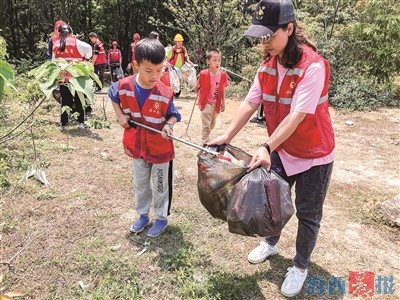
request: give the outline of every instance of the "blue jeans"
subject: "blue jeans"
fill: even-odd
[[[291,188],[296,182],[295,188],[296,198],[295,197],[296,215],[298,222],[298,228],[296,242],[296,255],[294,258],[294,265],[299,268],[303,269],[307,269],[310,263],[310,257],[312,252],[315,247],[323,212],[323,205],[327,192],[331,176],[333,166],[333,162],[325,165],[315,166],[304,172],[291,176],[287,176],[279,156],[275,151],[271,155],[271,169],[273,170],[289,183]],[[266,238],[267,243],[271,245],[276,245],[281,235]]]

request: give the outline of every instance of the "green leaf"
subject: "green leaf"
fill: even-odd
[[[102,84],[97,74],[94,73],[94,70],[90,70],[89,73],[90,77],[102,88]]]
[[[5,80],[13,80],[14,78],[13,71],[10,65],[6,62],[2,60],[0,60],[0,75],[2,75],[3,76]]]
[[[87,96],[88,99],[90,103],[93,101],[93,82],[89,77],[85,77],[81,76],[83,77],[70,78],[69,83],[73,89],[73,90],[81,93]],[[84,100],[82,103],[85,104]],[[80,96],[79,94],[78,92],[78,96]]]
[[[54,86],[54,83],[58,83],[59,76],[60,72],[60,69],[56,67],[52,66],[48,69],[48,77],[45,82],[44,82],[40,85],[42,90],[42,88],[47,89],[50,87]]]
[[[73,67],[80,72],[80,76],[90,76],[89,73],[89,71],[85,65],[81,64],[74,64]]]
[[[2,60],[0,60],[0,100],[1,102],[3,96],[3,92],[7,93],[7,94],[11,93],[11,88],[17,91],[17,90],[14,85],[14,76],[13,71],[10,65],[6,62]]]
[[[52,85],[50,85],[49,87],[48,82],[46,82],[39,84],[39,87],[41,91],[45,94],[46,98],[50,99],[49,98],[52,96],[52,92],[56,87],[57,89],[58,82],[56,81],[54,81]]]

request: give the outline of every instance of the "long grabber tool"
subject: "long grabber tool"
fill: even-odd
[[[185,144],[204,151],[214,155],[220,155],[220,153],[216,151],[211,150],[193,143],[187,141],[180,138],[176,137],[172,135],[168,135],[168,137],[174,140],[176,140]],[[151,127],[137,122],[132,120],[128,120],[128,124],[132,127],[137,126],[141,127],[153,132],[161,134],[163,132],[161,131]]]
[[[192,110],[190,116],[186,129],[185,133],[181,136],[181,138],[187,136],[189,139],[190,141],[191,139],[189,135],[188,136],[188,131],[191,121],[193,114],[197,101],[197,96],[194,102]]]
[[[251,80],[242,76],[227,69],[223,67],[221,67],[221,69],[231,74],[236,76],[249,82],[253,82]]]

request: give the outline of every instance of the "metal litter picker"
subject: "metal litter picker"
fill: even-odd
[[[204,151],[214,155],[219,156],[220,154],[219,152],[208,149],[199,145],[193,143],[174,136],[172,135],[168,135],[171,139],[176,140],[185,144]],[[128,120],[128,122],[131,127],[138,126],[153,132],[161,134],[163,132],[161,131],[151,127],[137,122],[132,120]]]

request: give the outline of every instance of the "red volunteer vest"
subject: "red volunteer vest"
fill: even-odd
[[[67,62],[74,61],[81,61],[82,57],[78,50],[77,45],[77,39],[72,36],[68,36],[65,41],[66,45],[65,44],[65,49],[62,53],[59,49],[60,47],[60,39],[53,40],[53,47],[54,57],[57,58],[64,58]]]
[[[110,49],[109,52],[110,63],[119,63],[120,61],[120,53],[119,49]]]
[[[107,63],[106,55],[103,44],[102,44],[100,40],[97,40],[96,43],[99,47],[100,48],[99,53],[97,57],[94,65],[105,64]]]
[[[268,133],[270,137],[277,127],[290,112],[292,100],[296,88],[303,78],[307,70],[311,63],[324,61],[325,65],[325,84],[318,103],[316,110],[314,114],[307,114],[304,119],[298,126],[291,136],[276,149],[278,150],[283,148],[289,154],[296,157],[309,159],[322,157],[331,153],[335,146],[334,133],[329,112],[328,92],[330,76],[330,70],[328,62],[324,59],[310,47],[304,46],[301,60],[292,68],[288,70],[282,82],[279,93],[277,91],[278,82],[277,73],[277,57],[275,56],[268,61],[262,63],[258,71],[258,76],[262,89],[263,97],[264,111]]]
[[[201,111],[204,110],[205,107],[208,101],[207,98],[211,91],[210,92],[211,86],[211,77],[209,69],[207,69],[200,72],[199,79],[200,89],[199,91],[198,104]],[[221,76],[219,85],[218,90],[216,106],[216,113],[220,113],[222,104],[222,98],[225,85],[228,79],[227,75],[225,72],[221,71]]]
[[[178,58],[178,55],[180,55],[182,60],[182,66],[185,62],[186,54],[186,49],[183,45],[180,49],[182,50],[178,53],[177,50],[177,48],[178,47],[174,46],[172,48],[172,56],[169,62],[171,65],[175,65]]]
[[[65,39],[65,50],[61,52],[59,49],[60,47],[60,38],[53,40],[53,49],[54,57],[57,58],[63,58],[67,61],[69,62],[76,61],[82,61],[82,57],[78,50],[77,45],[77,40],[74,36],[70,36]],[[71,74],[67,72],[63,72],[64,79],[67,83],[69,79],[69,78],[73,78]]]
[[[119,95],[121,103],[121,108],[124,113],[130,116],[132,120],[154,128],[161,131],[166,122],[165,118],[169,104],[173,96],[173,91],[169,88],[159,81],[157,83],[150,93],[143,106],[141,112],[134,94],[134,75],[120,80],[118,84]],[[141,158],[150,163],[154,163],[158,164],[170,161],[174,158],[175,154],[172,140],[166,140],[159,133],[155,133],[141,127],[137,126],[137,128],[129,128],[124,130],[123,142],[125,153],[132,158]]]

